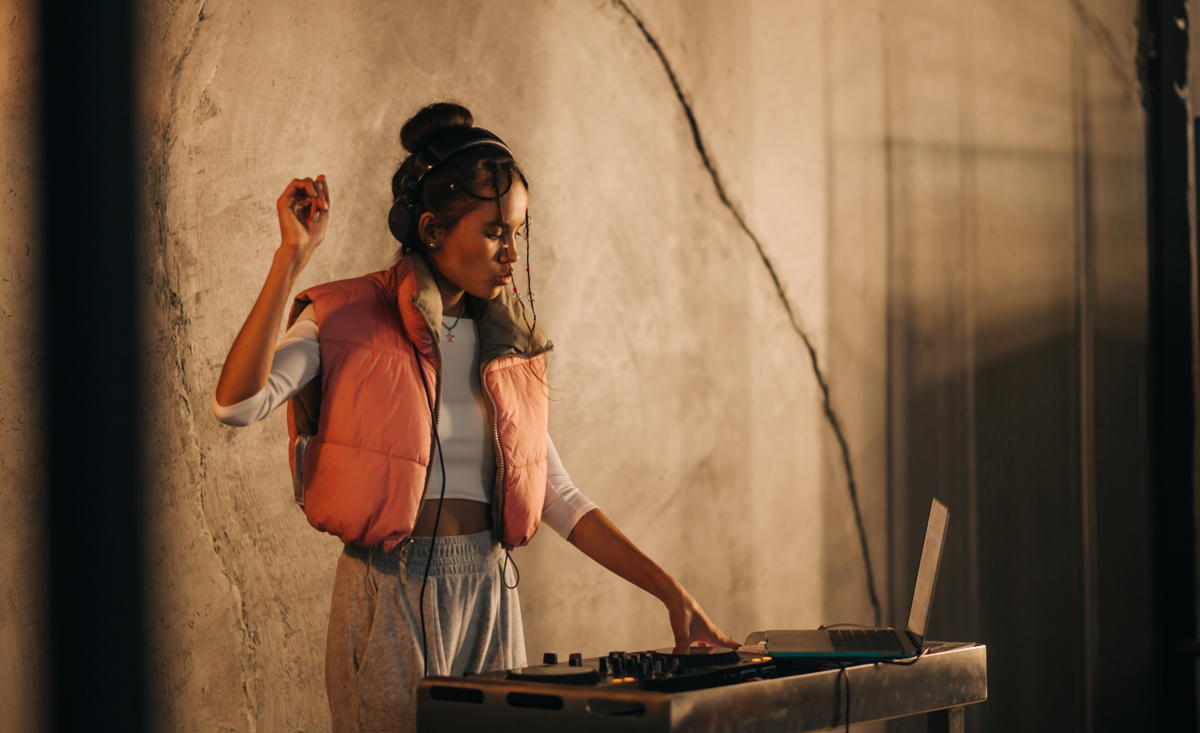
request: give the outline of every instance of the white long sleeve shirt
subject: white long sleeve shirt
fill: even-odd
[[[496,468],[491,431],[487,422],[480,382],[476,327],[474,320],[462,319],[449,331],[443,325],[442,348],[442,404],[438,422],[438,435],[445,465],[445,499],[464,499],[490,503]],[[219,421],[231,426],[244,426],[263,419],[274,409],[283,404],[320,373],[319,329],[310,304],[300,315],[276,347],[267,384],[260,392],[234,405],[220,406],[213,395],[212,410]],[[547,487],[541,520],[566,539],[583,515],[597,507],[572,484],[551,439],[547,434]],[[435,448],[432,463],[428,499],[442,498],[442,468]]]

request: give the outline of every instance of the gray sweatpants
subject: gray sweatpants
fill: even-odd
[[[424,672],[419,596],[431,539],[416,538],[409,549],[407,586],[400,583],[396,556],[347,544],[337,566],[326,648],[326,685],[335,733],[366,733],[416,730],[416,687]],[[525,666],[526,658],[518,594],[500,581],[505,554],[489,531],[437,539],[425,594],[424,606],[430,675],[453,675]],[[514,569],[507,567],[507,585],[515,585]]]

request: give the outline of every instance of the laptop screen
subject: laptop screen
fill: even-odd
[[[944,538],[948,520],[948,508],[935,498],[932,502],[912,604],[907,629],[923,641],[925,636],[929,610],[931,603],[941,558]]]

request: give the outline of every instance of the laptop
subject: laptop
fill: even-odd
[[[817,630],[771,630],[754,634],[746,641],[750,644],[764,643],[764,653],[779,657],[800,657],[861,660],[914,657],[923,652],[928,618],[941,558],[949,511],[937,498],[933,499],[907,627],[903,633],[897,633],[894,629],[874,627],[843,628],[824,628]]]

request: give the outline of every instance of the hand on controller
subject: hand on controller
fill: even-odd
[[[735,649],[739,647],[738,643],[718,629],[691,595],[680,586],[677,594],[667,603],[668,611],[676,648],[688,647],[694,642],[704,646],[714,646]]]

